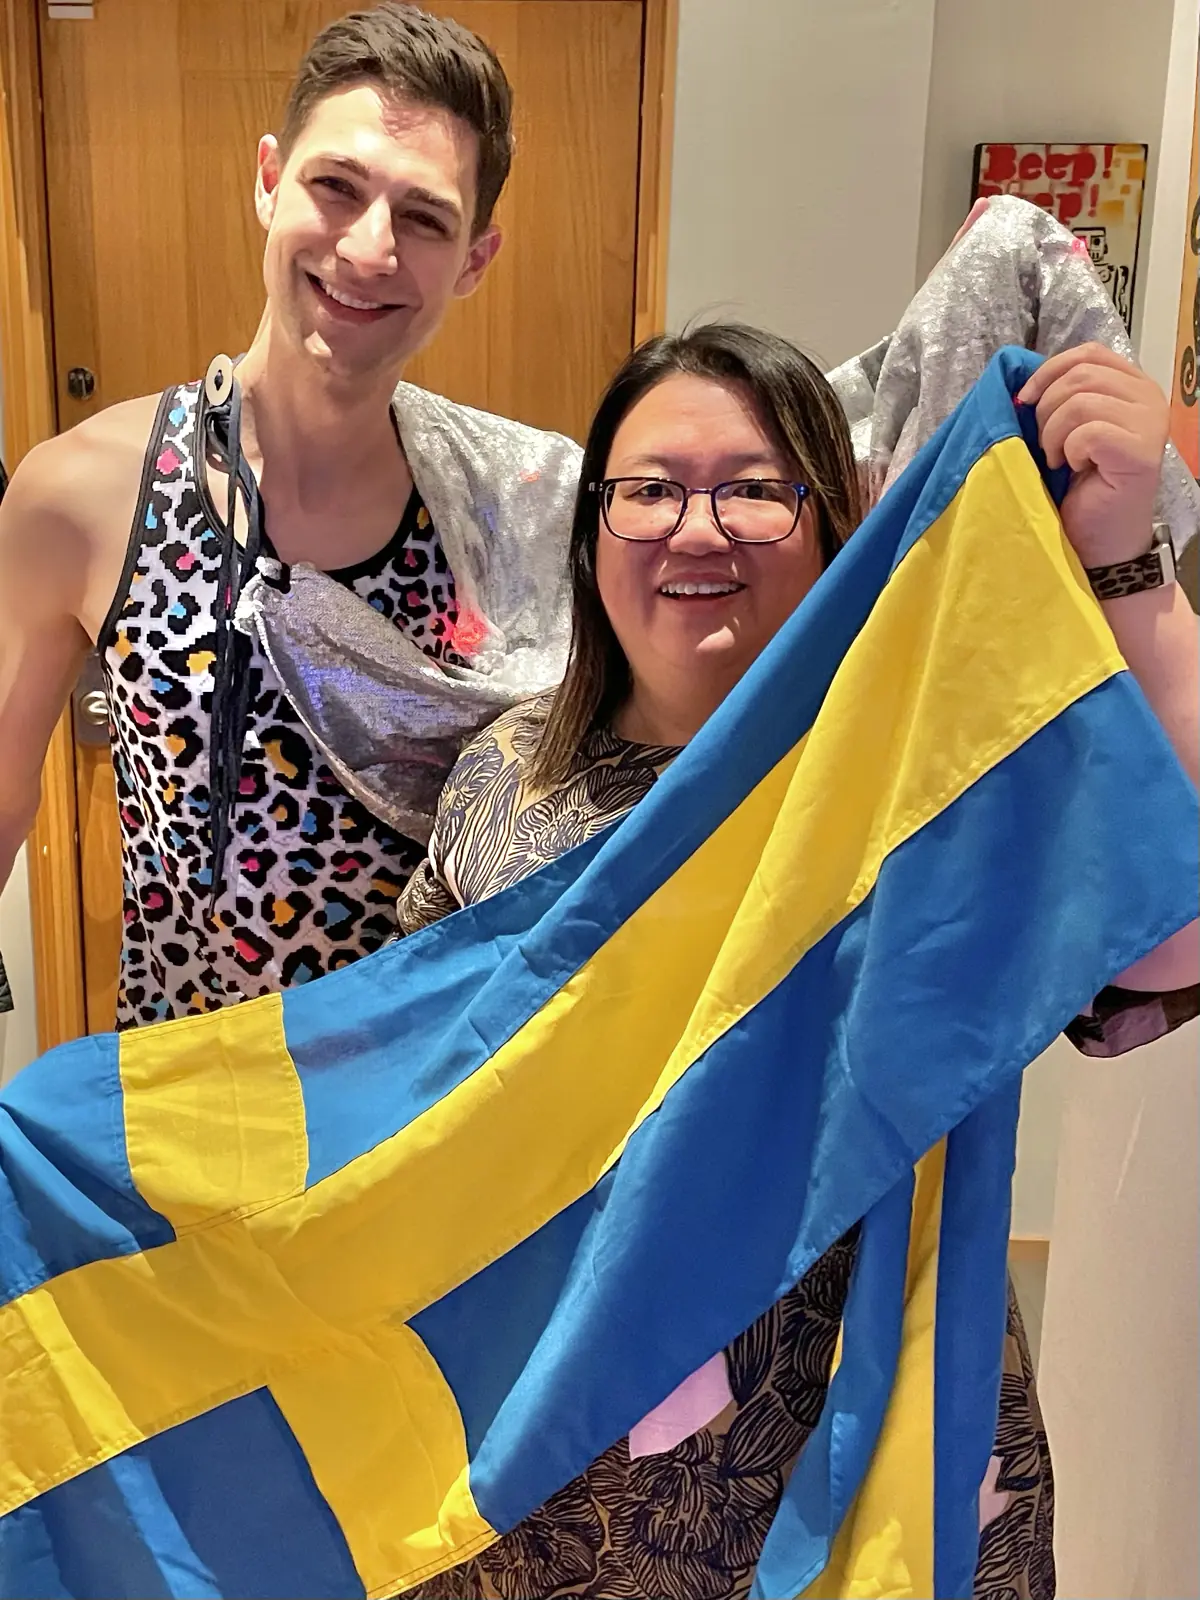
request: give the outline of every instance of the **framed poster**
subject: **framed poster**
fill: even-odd
[[[1083,241],[1127,328],[1132,331],[1135,280],[1148,150],[1145,144],[1038,144],[984,143],[975,147],[972,199],[999,194],[1017,195],[1049,211]]]
[[[1200,406],[1197,402],[1197,364],[1200,359],[1200,77],[1198,73],[1196,108],[1193,125],[1188,207],[1188,222],[1184,255],[1172,400],[1172,439],[1195,477],[1200,478]]]
[[[1197,366],[1200,359],[1200,76],[1198,72],[1196,109],[1194,115],[1188,200],[1188,217],[1181,287],[1177,340],[1171,397],[1171,437],[1191,472],[1200,480],[1200,405],[1198,401]],[[1200,536],[1190,541],[1179,555],[1179,580],[1195,611],[1200,612]]]

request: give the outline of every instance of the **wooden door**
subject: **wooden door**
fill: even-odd
[[[217,351],[239,353],[251,340],[262,308],[261,233],[251,203],[258,135],[276,126],[289,82],[307,43],[324,23],[349,8],[339,0],[95,0],[91,18],[43,16],[41,37],[50,256],[59,427],[66,429],[97,408],[199,376]],[[517,153],[512,177],[498,210],[506,244],[478,296],[455,306],[444,330],[405,375],[453,398],[581,437],[606,378],[631,346],[635,321],[639,167],[646,0],[433,0],[430,9],[450,14],[485,37],[501,57],[515,90]],[[115,1002],[122,901],[113,775],[105,742],[88,741],[86,684],[76,694],[76,781],[87,1027],[93,1032],[111,1027]],[[81,399],[67,380],[72,368],[93,374],[95,390]]]

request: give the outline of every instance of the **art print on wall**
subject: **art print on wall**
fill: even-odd
[[[1196,108],[1193,126],[1187,217],[1188,221],[1184,254],[1172,396],[1172,439],[1194,475],[1200,480],[1200,406],[1198,402],[1197,365],[1200,358],[1200,78],[1198,74]]]
[[[1004,193],[1019,196],[1047,210],[1083,241],[1127,328],[1132,332],[1135,280],[1146,171],[1147,146],[1143,144],[1023,144],[994,142],[976,145],[972,199]]]
[[[1198,72],[1196,105],[1194,114],[1186,228],[1176,349],[1171,396],[1171,438],[1193,474],[1200,480],[1200,404],[1198,400],[1197,366],[1200,361],[1200,76]],[[1200,538],[1193,538],[1179,556],[1179,579],[1194,609],[1200,614]]]

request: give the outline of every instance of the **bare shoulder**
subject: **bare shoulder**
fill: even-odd
[[[110,604],[122,568],[141,481],[143,460],[160,397],[151,395],[119,404],[92,415],[75,427],[40,444],[26,455],[15,471],[0,514],[0,542],[9,573],[25,570],[48,577],[63,588],[63,601],[93,637]]]
[[[42,513],[86,529],[105,515],[107,496],[132,484],[133,499],[140,481],[142,462],[160,397],[151,395],[115,405],[93,415],[66,432],[47,440],[30,451],[14,474],[11,488],[23,510]]]

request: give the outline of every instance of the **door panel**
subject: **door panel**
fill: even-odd
[[[213,354],[246,349],[262,311],[261,234],[252,203],[256,140],[276,125],[294,68],[313,34],[348,5],[323,0],[98,0],[92,20],[42,20],[42,39],[51,269],[60,427],[67,428],[102,406],[202,375]],[[643,12],[640,0],[436,0],[431,7],[474,28],[496,48],[515,87],[517,148],[512,178],[497,212],[506,243],[478,295],[455,306],[434,344],[412,363],[405,376],[458,400],[582,437],[602,385],[632,344]],[[108,750],[81,742],[76,753],[89,1029],[111,1027],[121,924],[119,841]],[[68,388],[67,373],[76,367],[94,374],[94,391],[82,398]]]

